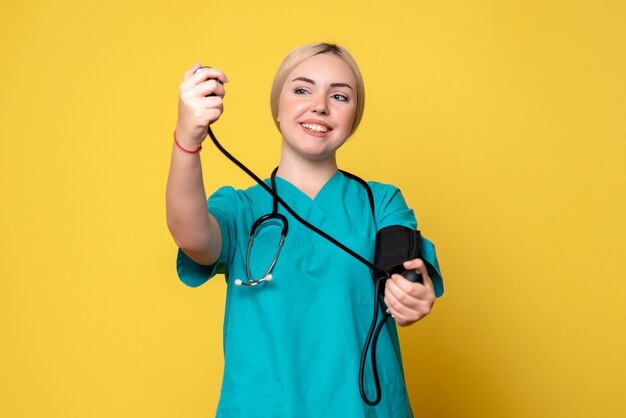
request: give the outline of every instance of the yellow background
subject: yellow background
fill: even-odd
[[[223,69],[230,78],[223,119],[213,128],[226,147],[265,177],[277,162],[279,138],[269,115],[268,94],[273,73],[288,50],[305,42],[327,40],[344,44],[358,60],[366,80],[367,102],[363,125],[339,155],[342,167],[363,177],[397,184],[415,209],[424,234],[436,242],[446,282],[446,293],[428,319],[401,332],[410,397],[417,417],[591,417],[626,417],[626,268],[624,263],[626,158],[626,4],[622,1],[316,1],[54,1],[3,2],[0,8],[1,174],[0,417],[205,417],[214,415],[222,371],[221,328],[225,285],[220,277],[195,290],[180,284],[174,271],[175,247],[165,225],[164,192],[176,115],[177,91],[183,72],[196,61]],[[208,192],[225,183],[243,187],[251,183],[208,143],[202,155]]]

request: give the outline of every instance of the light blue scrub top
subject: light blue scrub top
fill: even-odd
[[[253,288],[233,285],[235,279],[246,280],[245,261],[249,235],[253,221],[272,210],[272,197],[256,184],[245,191],[223,186],[208,199],[209,210],[218,221],[222,235],[222,252],[214,266],[198,265],[179,250],[176,271],[183,282],[191,287],[199,286],[217,273],[224,273],[228,284],[223,328],[224,372],[217,417],[230,418],[303,418],[412,417],[405,385],[395,321],[388,320],[378,340],[377,359],[382,390],[382,401],[375,407],[368,406],[359,398],[358,371],[361,352],[373,314],[374,282],[368,268],[324,239],[301,225],[279,205],[279,211],[289,220],[289,232],[273,272],[274,280]],[[399,190],[392,186],[374,182],[369,183],[374,195],[376,220],[372,216],[366,188],[337,171],[313,200],[286,180],[276,177],[276,187],[279,194],[299,215],[369,260],[373,260],[376,231],[391,224],[417,228],[413,210],[408,208]],[[276,222],[258,230],[251,256],[251,276],[257,280],[264,274],[275,254],[282,225]],[[421,243],[423,258],[426,262],[438,296],[443,293],[442,279],[432,243],[423,238]],[[373,400],[375,393],[368,357],[365,385],[369,398]]]

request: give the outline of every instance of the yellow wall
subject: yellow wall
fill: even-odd
[[[341,166],[366,178],[398,184],[417,213],[424,233],[437,243],[448,291],[427,320],[401,332],[411,399],[418,416],[436,418],[626,417],[626,270],[625,266],[626,104],[626,4],[622,1],[319,1],[57,1],[5,2],[0,7],[1,100],[0,203],[0,417],[205,417],[214,414],[221,377],[221,326],[225,283],[219,278],[196,290],[180,284],[174,270],[175,247],[165,226],[164,189],[176,112],[177,87],[184,71],[196,61],[222,68],[230,77],[225,116],[214,128],[226,147],[264,176],[276,165],[279,139],[269,115],[268,93],[273,73],[285,52],[302,43],[320,40],[338,41],[352,51],[363,69],[368,95],[364,123],[340,156]],[[208,144],[202,154],[209,191],[226,182],[241,187],[251,183]]]

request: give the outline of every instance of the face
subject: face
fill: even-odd
[[[279,99],[278,117],[280,129],[283,136],[283,152],[293,152],[302,157],[314,160],[320,160],[334,157],[334,153],[349,137],[354,119],[356,107],[356,80],[349,66],[339,57],[333,54],[319,54],[304,61],[294,68],[287,78]]]

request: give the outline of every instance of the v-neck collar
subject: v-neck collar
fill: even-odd
[[[343,175],[340,170],[337,170],[322,186],[314,197],[312,198],[302,191],[297,187],[289,181],[277,175],[275,177],[278,183],[279,182],[283,185],[294,190],[300,195],[308,200],[312,202],[318,201],[320,197],[326,192],[326,190],[331,188],[333,184],[337,182]],[[278,184],[277,183],[275,191],[280,197],[280,190]]]

